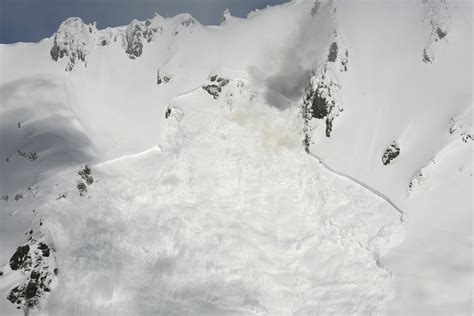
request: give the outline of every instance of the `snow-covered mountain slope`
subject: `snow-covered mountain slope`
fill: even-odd
[[[301,0],[251,13],[245,20],[225,14],[221,26],[202,26],[188,14],[131,22],[128,26],[99,30],[75,17],[64,21],[55,35],[36,44],[0,45],[0,159],[0,225],[1,295],[0,310],[12,315],[19,310],[49,314],[313,314],[469,314],[472,289],[472,33],[471,2],[432,0],[404,2],[384,1],[378,2]]]

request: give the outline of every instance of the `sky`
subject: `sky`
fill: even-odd
[[[112,26],[126,25],[133,19],[143,20],[147,18],[152,18],[156,12],[163,16],[173,16],[180,13],[189,13],[202,24],[209,25],[219,24],[224,10],[229,8],[233,16],[245,17],[252,10],[264,8],[268,5],[274,5],[283,3],[289,0],[0,0],[0,43],[31,42],[37,42],[42,39],[51,36],[58,28],[61,22],[70,16],[79,17],[86,23],[96,21],[99,29]]]

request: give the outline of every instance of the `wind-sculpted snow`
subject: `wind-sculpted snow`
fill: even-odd
[[[171,114],[165,121],[161,148],[91,167],[95,181],[83,197],[73,194],[64,199],[53,199],[40,210],[49,216],[43,227],[57,248],[57,264],[62,272],[46,306],[46,311],[62,314],[176,314],[265,314],[368,313],[379,310],[392,294],[392,276],[378,261],[379,252],[390,248],[398,238],[400,215],[388,203],[354,182],[335,176],[305,153],[301,145],[301,134],[297,122],[298,109],[281,111],[263,104],[262,94],[247,82],[232,81],[227,85],[235,91],[232,96],[224,92],[217,101],[201,89],[170,102]],[[62,190],[74,192],[76,176],[72,172],[62,174],[58,183]]]

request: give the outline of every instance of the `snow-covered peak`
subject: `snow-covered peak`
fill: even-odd
[[[169,33],[175,36],[185,29],[191,29],[200,23],[188,13],[183,13],[170,18],[164,18],[157,14],[153,18],[142,21],[135,19],[125,26],[111,27],[101,30],[97,29],[95,23],[86,24],[79,18],[75,17],[66,19],[60,26],[54,37],[54,42],[51,51],[51,56],[54,61],[67,57],[66,71],[72,71],[78,61],[83,62],[87,66],[87,57],[97,46],[101,47],[110,45],[111,43],[118,42],[120,43],[126,55],[131,59],[137,59],[142,55],[145,45],[154,41],[157,35],[162,34],[165,30]]]
[[[72,34],[77,34],[83,32],[87,30],[90,33],[92,33],[92,28],[96,30],[95,22],[89,24],[85,24],[81,18],[77,17],[69,17],[61,23],[57,33],[68,32]],[[91,29],[88,28],[90,27]]]
[[[67,18],[64,22],[62,22],[57,32],[55,33],[53,46],[50,53],[53,60],[57,61],[59,59],[67,56],[69,60],[65,69],[71,71],[78,60],[86,63],[86,56],[88,55],[91,44],[95,42],[97,30],[95,23],[87,25],[78,17]]]

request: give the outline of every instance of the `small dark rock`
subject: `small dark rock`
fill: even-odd
[[[43,257],[49,257],[50,253],[50,249],[49,248],[46,244],[42,243],[40,243],[38,247],[38,249],[40,249],[42,251]]]
[[[314,16],[318,11],[321,4],[321,0],[316,0],[314,5],[311,10],[311,15]]]
[[[191,18],[188,18],[182,21],[181,24],[186,27],[190,26],[191,25],[195,24],[195,20],[194,19],[190,17]]]
[[[210,84],[212,85],[207,85],[202,88],[209,93],[215,99],[217,99],[219,95],[220,91],[221,93],[221,88],[218,86],[214,84]]]
[[[223,87],[227,85],[230,81],[229,79],[221,77],[218,77],[220,76],[216,74],[209,77],[209,81],[213,83],[208,85],[203,86],[203,89],[216,99],[219,97],[220,92],[221,92]]]
[[[63,193],[59,194],[59,196],[55,199],[57,200],[66,199],[67,197],[67,192]]]
[[[28,154],[19,150],[18,151],[18,155],[31,161],[34,161],[38,159],[38,156],[36,152],[33,152]]]
[[[80,170],[78,173],[85,182],[89,185],[91,185],[94,181],[94,180],[91,174],[91,170],[86,164],[84,168],[85,169]]]
[[[335,62],[337,58],[338,54],[338,46],[336,42],[333,42],[330,47],[328,57],[328,61],[331,62]]]
[[[439,39],[443,39],[447,34],[447,31],[443,30],[439,27],[437,27],[436,30],[436,35],[437,35]]]
[[[330,137],[331,135],[333,123],[333,119],[328,117],[326,119],[326,131],[325,133],[327,137]]]
[[[161,83],[165,83],[165,84],[169,82],[170,82],[172,77],[170,75],[166,74],[165,73],[162,77],[160,74],[160,72],[158,69],[157,74],[157,85],[160,85]]]
[[[84,193],[87,192],[87,188],[85,183],[81,181],[77,185],[77,189],[78,189],[81,196],[83,196]]]
[[[398,143],[394,141],[385,151],[382,157],[382,161],[384,165],[387,165],[391,163],[391,161],[398,157],[400,153],[400,147]]]
[[[422,60],[425,64],[429,63],[433,63],[434,59],[434,56],[432,51],[427,48],[426,47],[423,51],[423,56]]]
[[[165,119],[167,119],[171,114],[171,109],[168,107],[165,113]]]

